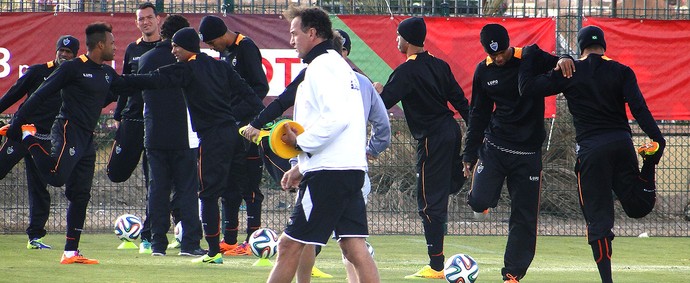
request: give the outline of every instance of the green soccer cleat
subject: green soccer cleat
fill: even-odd
[[[152,252],[151,243],[147,240],[143,239],[142,242],[139,247],[139,253],[142,254],[151,254]]]
[[[51,246],[47,245],[48,244],[43,243],[43,238],[36,238],[29,240],[27,244],[27,249],[51,249]]]
[[[217,253],[216,255],[212,257],[207,254],[201,257],[192,260],[193,263],[197,263],[214,264],[222,264],[223,262],[222,254],[221,253]]]

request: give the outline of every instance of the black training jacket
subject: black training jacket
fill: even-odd
[[[114,79],[118,76],[114,69],[110,66],[105,64],[97,64],[84,54],[74,59],[62,63],[30,97],[22,106],[15,115],[15,120],[23,124],[27,122],[26,118],[38,112],[40,107],[48,100],[53,98],[60,91],[63,102],[57,118],[67,119],[75,125],[87,131],[93,131],[96,126],[106,99],[111,97],[110,89]]]
[[[30,66],[26,71],[6,93],[0,100],[0,112],[4,112],[11,106],[24,97],[30,97],[33,93],[57,68],[54,60],[43,64],[38,64]],[[28,123],[33,123],[36,127],[38,133],[49,133],[51,129],[53,122],[59,111],[62,100],[58,92],[53,95],[50,95],[38,108],[35,112],[30,114],[26,119]]]
[[[114,119],[118,121],[122,119],[132,119],[139,120],[143,119],[143,100],[140,92],[124,95],[118,97],[117,105],[114,111]],[[144,41],[142,37],[127,46],[124,57],[122,74],[130,74],[137,73],[140,56],[154,48],[159,41],[149,42]]]
[[[407,122],[413,137],[418,140],[437,133],[440,129],[438,125],[445,125],[441,122],[445,119],[453,119],[454,113],[448,107],[448,101],[456,109],[467,123],[468,119],[468,102],[461,88],[458,84],[448,64],[425,51],[409,57],[406,62],[397,67],[390,76],[381,94],[385,106],[389,109],[401,101]]]
[[[593,145],[600,144],[619,138],[630,138],[631,132],[625,107],[626,103],[642,130],[651,138],[658,141],[663,140],[663,136],[649,110],[638,86],[636,77],[632,69],[603,55],[591,54],[586,57],[575,61],[576,71],[570,79],[564,78],[560,71],[550,71],[549,73],[533,76],[531,60],[526,60],[520,74],[520,90],[523,95],[535,95],[546,96],[563,92],[566,98],[569,110],[573,117],[573,121],[576,132],[576,139],[579,144],[585,142]]]
[[[255,43],[250,38],[238,33],[236,40],[231,46],[227,47],[225,56],[222,59],[231,64],[235,70],[247,83],[254,91],[257,96],[261,99],[265,98],[268,92],[269,87],[266,75],[263,69],[261,53]],[[232,102],[235,118],[239,121],[248,121],[258,112],[243,99],[236,97]]]
[[[203,53],[198,53],[185,62],[180,62],[160,68],[147,74],[123,75],[122,78],[127,86],[142,89],[183,88],[184,94],[191,117],[192,128],[197,132],[216,126],[235,122],[233,111],[230,103],[235,95],[248,100],[249,104],[257,110],[254,115],[263,109],[263,103],[247,84],[227,62],[214,59]]]
[[[145,128],[144,144],[146,148],[165,150],[178,150],[190,148],[189,138],[191,129],[188,125],[188,114],[183,92],[181,88],[166,88],[168,89],[146,90],[142,92],[143,99],[145,103],[143,113]],[[155,70],[160,67],[176,63],[176,58],[171,54],[172,46],[170,40],[165,40],[160,42],[151,50],[145,53],[140,57],[138,67],[138,73],[147,73]]]
[[[513,57],[502,66],[496,65],[488,56],[476,66],[473,79],[472,94],[469,123],[465,141],[465,148],[463,152],[463,162],[475,162],[478,157],[478,151],[482,144],[485,137],[495,144],[511,150],[534,152],[540,149],[545,138],[544,119],[545,104],[543,96],[520,96],[518,85],[518,74],[522,59],[522,48],[512,47],[514,52]],[[558,57],[540,50],[534,53],[536,72],[544,73],[556,66]]]

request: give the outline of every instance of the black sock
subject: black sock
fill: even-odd
[[[596,241],[590,244],[593,252],[594,259],[597,265],[600,276],[603,283],[612,283],[611,264],[611,259],[612,249],[611,240],[608,238],[604,238]]]
[[[444,266],[443,242],[444,240],[444,228],[443,224],[439,222],[433,223],[429,223],[424,221],[423,225],[424,225],[425,234],[430,262],[429,264],[431,268],[437,271],[442,271]]]
[[[441,254],[433,255],[429,255],[430,259],[430,267],[435,270],[438,271],[442,271],[444,267],[444,259],[445,261],[444,255],[442,252]]]
[[[231,228],[229,225],[228,221],[224,221],[225,226],[224,233],[224,237],[223,241],[227,244],[230,245],[237,244],[238,232],[238,227]]]

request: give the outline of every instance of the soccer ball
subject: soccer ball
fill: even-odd
[[[248,243],[253,254],[258,257],[267,259],[273,257],[277,252],[278,239],[278,235],[273,230],[266,228],[261,228],[252,233],[250,236]]]
[[[465,254],[456,254],[447,259],[444,266],[444,276],[447,281],[453,283],[471,283],[475,282],[478,276],[479,272],[478,265],[476,261],[470,256]]]
[[[137,239],[141,233],[143,226],[141,220],[137,216],[130,214],[124,214],[117,218],[114,224],[114,232],[119,239],[123,241],[132,241]]]
[[[175,225],[175,226],[173,231],[175,240],[179,243],[181,243],[182,240],[183,230],[181,221]]]

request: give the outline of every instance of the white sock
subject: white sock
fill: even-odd
[[[77,251],[64,251],[65,258],[66,257],[70,258],[76,255],[77,253]]]

